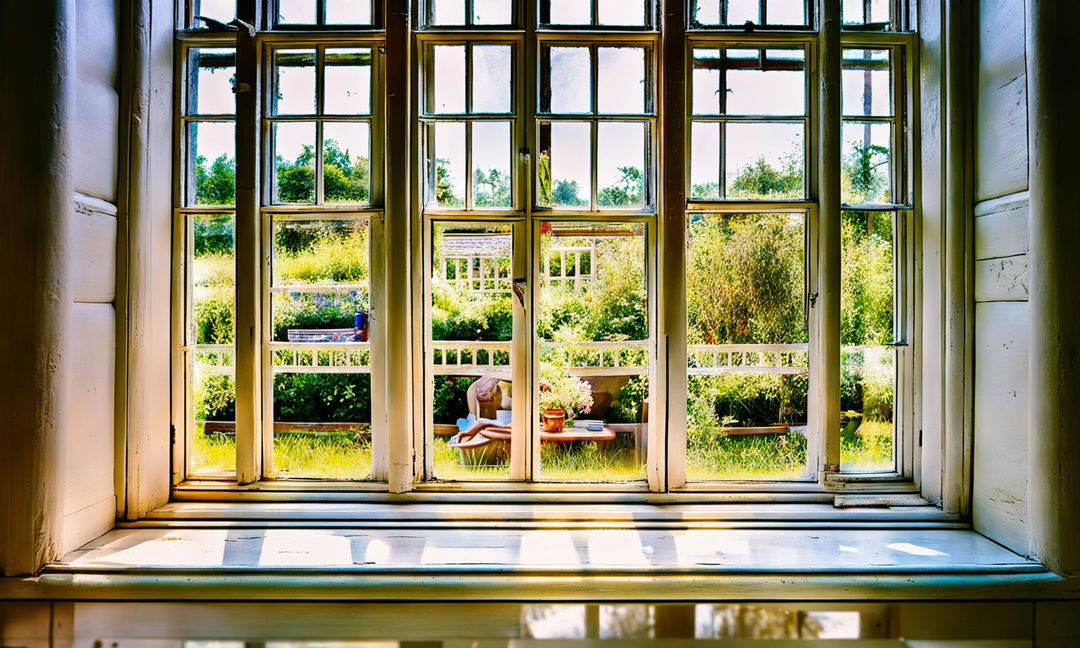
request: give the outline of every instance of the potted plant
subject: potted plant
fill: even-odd
[[[543,372],[540,396],[540,404],[545,432],[555,433],[562,431],[567,422],[571,422],[577,414],[590,413],[593,403],[592,391],[589,383],[555,368]]]

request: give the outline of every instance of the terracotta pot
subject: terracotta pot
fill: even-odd
[[[542,414],[543,422],[543,431],[551,433],[562,432],[566,422],[566,413],[560,409],[553,410],[544,410]]]

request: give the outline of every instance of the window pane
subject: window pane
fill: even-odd
[[[691,132],[691,198],[706,199],[721,197],[720,171],[721,149],[720,141],[721,131],[721,123],[693,122]]]
[[[465,24],[465,0],[433,0],[432,17],[434,25],[456,25],[460,26]]]
[[[428,169],[428,205],[440,207],[464,207],[466,186],[466,145],[465,124],[460,122],[439,122],[428,128],[429,136]]]
[[[472,123],[473,205],[478,208],[507,208],[512,206],[511,131],[511,123],[482,121]]]
[[[646,76],[645,71],[646,49],[637,47],[600,47],[598,51],[598,112],[605,114],[640,114],[645,112]]]
[[[858,122],[847,121],[843,127],[842,178],[842,193],[844,202],[871,204],[891,203],[893,199],[892,184],[892,162],[891,125],[886,123]]]
[[[599,25],[626,26],[643,26],[647,25],[646,14],[646,0],[597,0]]]
[[[273,195],[275,203],[313,203],[315,199],[315,124],[311,122],[281,122],[273,124],[273,137],[275,161],[275,179]]]
[[[278,0],[278,22],[284,24],[312,24],[316,23],[316,0]]]
[[[236,16],[236,0],[194,0],[193,5],[193,15],[207,17],[225,23],[232,21]],[[195,20],[192,27],[197,28],[206,27],[205,23]]]
[[[189,126],[187,174],[185,185],[187,189],[187,205],[233,205],[235,201],[235,130],[233,122],[191,122]]]
[[[767,23],[774,25],[786,25],[801,26],[807,24],[806,5],[806,0],[767,0],[766,10],[767,12]]]
[[[476,45],[472,51],[473,96],[471,113],[507,113],[512,111],[512,90],[511,72],[513,67],[512,56],[512,47],[508,45]]]
[[[434,59],[433,72],[434,77],[433,84],[434,89],[432,110],[436,113],[445,113],[458,114],[466,112],[465,101],[465,46],[434,46],[432,50]]]
[[[758,0],[727,0],[727,14],[724,24],[735,25],[742,25],[748,22],[756,24],[760,24],[759,5]]]
[[[693,110],[696,115],[734,114],[739,115],[804,115],[806,111],[805,84],[805,52],[800,49],[694,49]]]
[[[587,47],[553,47],[545,49],[546,59],[543,69],[543,84],[541,96],[541,112],[570,114],[591,112],[592,108],[591,92],[592,84],[591,53]]]
[[[275,51],[275,84],[271,110],[274,115],[316,114],[316,74],[315,51],[310,49],[298,50],[290,50]]]
[[[473,23],[477,25],[509,25],[513,24],[513,4],[512,0],[473,0]]]
[[[796,199],[805,197],[804,168],[803,124],[791,123],[728,123],[725,127],[725,173],[727,197],[732,198],[753,198]]]
[[[370,203],[370,125],[365,122],[350,122],[340,123],[326,122],[323,128],[323,173],[325,203],[351,203],[366,204]]]
[[[363,479],[369,474],[371,463],[370,434],[371,409],[369,327],[370,300],[369,285],[369,228],[366,220],[347,221],[297,221],[275,222],[272,297],[274,392],[273,412],[274,470],[281,477],[337,479]]]
[[[687,469],[690,480],[746,480],[797,479],[812,476],[807,454],[808,336],[803,323],[805,255],[804,214],[755,214],[695,215],[689,217],[687,259],[688,365]]]
[[[548,23],[556,25],[582,25],[591,24],[592,20],[591,13],[591,2],[587,0],[547,0],[550,8]]]
[[[371,114],[371,80],[372,50],[367,48],[354,48],[348,49],[328,48],[325,53],[325,101],[323,110],[324,114],[343,115]]]
[[[699,25],[712,26],[724,25],[741,26],[746,23],[788,26],[805,26],[807,22],[807,0],[766,0],[765,17],[760,14],[759,0],[695,0],[694,22]]]
[[[592,185],[591,180],[591,125],[585,122],[555,122],[540,125],[540,136],[541,153],[538,165],[538,200],[540,204],[560,208],[588,209],[591,204]]]
[[[201,214],[192,216],[191,285],[189,289],[191,316],[188,338],[194,346],[191,368],[192,391],[193,441],[188,469],[193,474],[233,472],[236,466],[235,439],[235,369],[234,364],[235,318],[235,284],[234,217],[230,214]]]
[[[329,25],[372,25],[372,9],[371,0],[326,0],[326,6],[325,23]]]
[[[435,478],[454,480],[505,479],[509,476],[510,428],[512,421],[511,347],[513,338],[512,269],[512,232],[508,225],[486,226],[436,223],[433,227],[430,317],[431,422],[434,433],[433,460]]]
[[[541,480],[629,481],[645,479],[649,354],[649,328],[645,265],[645,229],[643,225],[567,224],[543,223],[541,227],[540,255],[541,284],[540,305],[536,323],[541,381],[537,395],[540,405]]]
[[[235,112],[235,96],[232,89],[236,71],[236,61],[235,50],[227,48],[192,48],[189,52],[189,67],[191,76],[187,89],[188,114],[208,115],[231,114]]]
[[[645,204],[645,186],[647,171],[645,163],[646,133],[646,124],[638,122],[601,122],[598,126],[598,206],[602,208],[625,209],[642,209]]]
[[[841,304],[841,407],[842,417],[841,440],[841,469],[845,471],[890,471],[895,469],[894,446],[895,391],[897,375],[896,349],[887,345],[895,339],[895,315],[894,214],[877,212],[844,212],[842,223]]]
[[[893,115],[892,100],[892,89],[889,52],[885,50],[853,49],[845,49],[844,53],[843,88],[843,115],[848,116],[889,116]]]
[[[846,25],[851,25],[873,23],[888,23],[891,17],[890,0],[869,0],[869,8],[865,5],[866,0],[842,0],[842,22]]]

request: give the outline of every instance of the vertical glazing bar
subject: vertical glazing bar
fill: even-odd
[[[683,486],[686,481],[686,435],[687,347],[685,238],[686,216],[687,159],[684,148],[687,126],[686,41],[687,3],[680,0],[666,0],[663,4],[660,104],[660,162],[661,194],[659,198],[660,222],[658,246],[662,253],[656,285],[659,292],[657,337],[658,341],[658,360],[654,374],[655,389],[651,390],[652,410],[664,413],[663,417],[651,417],[648,441],[647,477],[651,491],[662,491]]]
[[[840,410],[840,354],[841,234],[841,120],[842,116],[841,75],[842,62],[840,0],[824,0],[821,5],[821,30],[819,38],[819,108],[817,136],[818,172],[817,284],[811,335],[811,429],[822,451],[818,468],[820,478],[840,470],[839,414]]]
[[[262,267],[258,182],[259,86],[257,43],[253,33],[241,25],[237,32],[236,100],[236,200],[235,233],[236,292],[235,301],[235,353],[237,480],[238,484],[249,484],[259,480],[262,474],[260,393],[262,389],[261,370],[260,337],[262,283],[260,279]],[[253,26],[257,20],[257,0],[239,0],[237,7],[238,20]]]

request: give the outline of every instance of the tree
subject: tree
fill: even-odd
[[[314,187],[315,181],[314,162],[315,154],[312,146],[304,145],[301,152],[293,162],[289,162],[278,156],[276,162],[277,184],[277,200],[284,203],[314,203]]]
[[[890,153],[887,147],[869,144],[856,143],[850,153],[843,162],[842,171],[845,186],[844,195],[854,202],[888,202],[891,198],[889,188],[890,180],[887,172],[890,161]],[[881,167],[886,167],[883,173]]]
[[[206,163],[206,159],[203,155],[196,158],[196,204],[205,205],[233,205],[235,201],[235,159],[223,154],[214,160],[208,169]]]
[[[511,179],[509,174],[502,173],[497,169],[492,169],[486,173],[478,168],[474,175],[474,201],[477,207],[507,207],[511,205]]]
[[[643,205],[644,181],[644,175],[641,169],[636,167],[619,167],[620,177],[614,185],[606,187],[600,190],[597,197],[599,206],[604,207],[639,207]]]
[[[454,191],[453,179],[448,160],[441,158],[436,160],[434,185],[435,199],[437,204],[441,206],[462,206],[464,202]]]
[[[780,170],[774,167],[761,156],[755,162],[740,169],[738,174],[732,184],[729,193],[731,197],[753,197],[794,198],[803,197],[803,182],[802,159],[801,154],[788,157]]]

